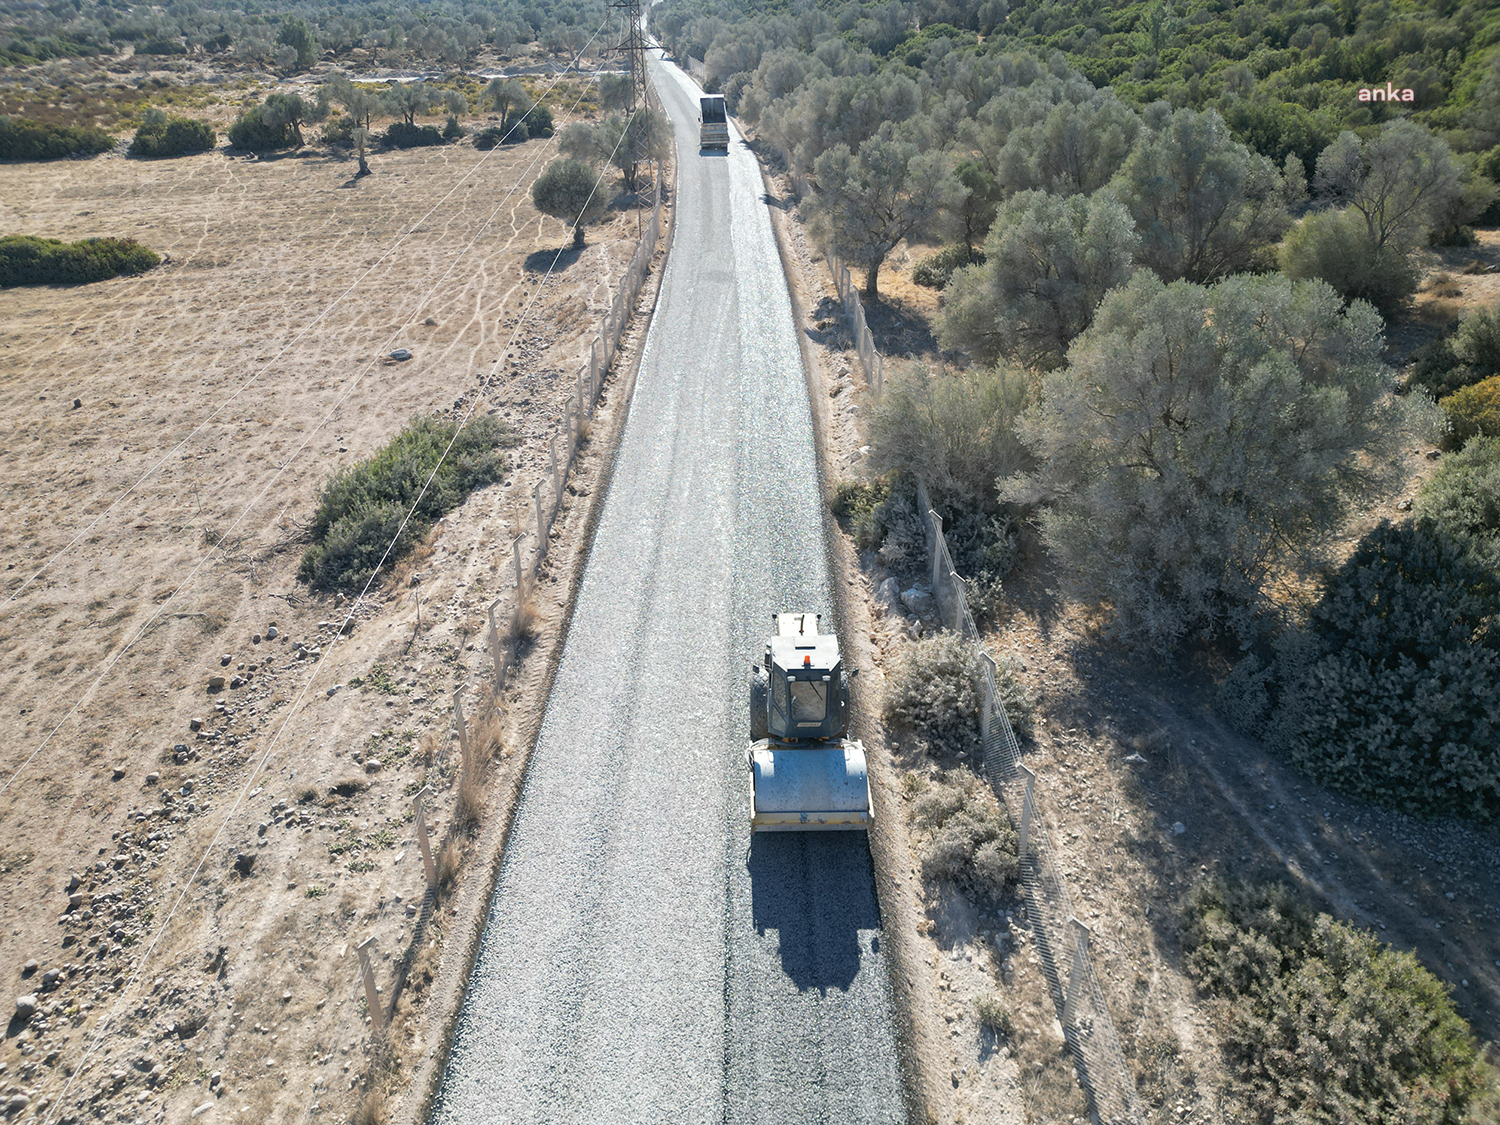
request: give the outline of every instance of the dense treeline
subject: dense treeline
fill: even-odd
[[[247,62],[274,64],[285,69],[306,69],[325,50],[340,56],[361,48],[389,64],[416,61],[464,65],[486,49],[505,51],[519,44],[538,42],[549,50],[575,52],[583,49],[605,17],[602,0],[450,0],[413,7],[382,0],[357,6],[312,2],[272,6],[173,5],[169,7],[76,0],[72,4],[30,8],[13,6],[0,15],[0,65],[27,65],[56,58],[93,56],[131,47],[137,54],[228,54]],[[595,38],[593,51],[610,44]]]
[[[1375,799],[1484,819],[1500,814],[1500,760],[1495,756],[1494,559],[1429,524],[1375,534],[1325,582],[1325,598],[1307,614],[1292,614],[1277,590],[1288,571],[1315,576],[1338,529],[1373,497],[1386,495],[1413,435],[1446,435],[1448,447],[1500,431],[1500,309],[1479,310],[1420,356],[1404,386],[1384,359],[1384,319],[1408,307],[1428,244],[1471,242],[1473,223],[1500,218],[1500,13],[1491,6],[1280,2],[1107,5],[1093,0],[896,0],[734,8],[707,0],[668,0],[652,12],[658,33],[677,57],[694,56],[759,138],[784,153],[814,189],[802,207],[819,242],[863,273],[866,300],[878,301],[882,268],[899,246],[943,246],[912,274],[943,291],[934,326],[939,344],[971,370],[895,369],[870,420],[869,487],[840,494],[860,538],[894,568],[908,563],[917,527],[909,481],[922,478],[947,518],[979,607],[995,600],[1016,519],[1032,520],[1070,589],[1109,610],[1115,633],[1133,646],[1170,656],[1195,642],[1227,640],[1251,650],[1224,698],[1237,720],[1316,775]],[[1456,477],[1450,486],[1485,511],[1494,473]],[[1359,87],[1412,91],[1396,101],[1360,99]]]
[[[95,238],[68,243],[53,239],[24,236],[7,236],[0,239],[0,287],[47,284],[77,284],[142,273],[159,264],[161,259],[155,252],[131,239]]]

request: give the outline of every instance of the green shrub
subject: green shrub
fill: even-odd
[[[129,149],[131,155],[149,158],[161,158],[211,151],[217,140],[217,134],[208,122],[179,117],[169,117],[154,106],[147,111]]]
[[[1364,299],[1388,315],[1417,290],[1418,273],[1405,251],[1392,242],[1380,247],[1371,242],[1363,218],[1351,208],[1342,212],[1330,210],[1311,213],[1302,219],[1286,237],[1280,251],[1283,272],[1295,279],[1323,279],[1346,299]]]
[[[975,1013],[981,1028],[997,1036],[1010,1037],[1015,1029],[1012,1014],[998,994],[987,993],[976,1000]]]
[[[297,134],[292,122],[275,120],[267,116],[266,107],[262,105],[251,108],[243,113],[232,123],[228,132],[228,140],[233,147],[249,151],[270,151],[291,146],[297,143]]]
[[[554,118],[552,112],[545,104],[539,102],[534,104],[524,118],[523,124],[529,137],[540,138],[550,138],[554,132]]]
[[[1472,543],[1476,556],[1496,570],[1500,570],[1500,438],[1476,437],[1468,442],[1463,449],[1444,458],[1422,489],[1415,504],[1416,516],[1440,536]]]
[[[1366,933],[1314,911],[1283,885],[1208,882],[1193,889],[1184,936],[1187,967],[1205,993],[1224,1001],[1221,1043],[1237,1080],[1233,1090],[1254,1122],[1341,1125],[1352,1122],[1453,1125],[1466,1119],[1465,1108],[1482,1091],[1483,1079],[1473,1038],[1443,985],[1410,954],[1390,949]]]
[[[924,878],[952,880],[971,900],[997,902],[1012,895],[1019,874],[1018,839],[994,796],[972,776],[949,773],[913,802],[912,819],[926,836],[920,850]]]
[[[444,143],[444,136],[435,126],[429,125],[418,126],[401,121],[396,121],[387,129],[384,139],[386,146],[398,149],[439,145]]]
[[[355,143],[354,131],[358,126],[353,117],[346,114],[330,118],[324,125],[321,132],[321,138],[324,144],[334,147],[353,148]]]
[[[77,284],[142,273],[160,263],[160,256],[131,239],[95,238],[67,244],[59,240],[26,236],[6,236],[0,239],[0,288],[27,285],[52,284]]]
[[[96,126],[70,126],[45,124],[27,119],[0,115],[0,159],[34,161],[59,159],[77,155],[90,155],[111,150],[114,146],[114,138]]]
[[[1219,706],[1230,722],[1267,743],[1326,785],[1405,810],[1491,820],[1500,814],[1500,575],[1474,560],[1468,544],[1436,533],[1423,522],[1382,526],[1366,535],[1347,562],[1330,576],[1304,627],[1282,638],[1269,662],[1251,654],[1236,667],[1220,691]]]
[[[956,269],[973,264],[983,264],[985,257],[982,252],[971,252],[969,247],[957,245],[946,247],[921,259],[913,269],[912,278],[914,283],[928,288],[941,289],[946,287]]]
[[[885,721],[906,725],[919,735],[949,753],[974,751],[978,746],[979,697],[976,684],[976,653],[973,644],[958,634],[944,631],[918,641],[903,650],[903,661],[887,685],[885,704]]]
[[[1482,376],[1458,358],[1453,348],[1454,337],[1451,333],[1425,343],[1413,351],[1405,380],[1406,389],[1420,388],[1437,400],[1481,380]]]
[[[463,136],[463,130],[457,119],[456,115],[450,114],[441,133],[443,140],[455,140]]]
[[[1478,308],[1464,318],[1453,338],[1452,349],[1456,359],[1476,371],[1475,382],[1500,373],[1500,301],[1489,306]]]
[[[470,492],[502,479],[507,464],[502,449],[514,442],[505,426],[488,415],[475,418],[455,437],[457,423],[438,417],[417,418],[372,457],[336,474],[323,489],[311,529],[313,542],[302,557],[298,576],[317,589],[360,590],[372,578],[384,555],[386,565],[392,564],[423,535],[435,520],[460,505]],[[388,555],[387,551],[409,510],[412,514]],[[447,456],[432,476],[446,448]]]
[[[1450,427],[1443,440],[1444,448],[1459,449],[1475,436],[1500,437],[1500,374],[1461,389],[1440,400],[1438,404],[1446,414]]]

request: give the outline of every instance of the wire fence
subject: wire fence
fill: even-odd
[[[549,440],[549,467],[533,483],[528,526],[511,543],[515,585],[488,606],[488,643],[493,665],[493,693],[501,693],[516,659],[524,608],[540,565],[547,555],[550,534],[559,511],[582,431],[592,420],[600,394],[644,280],[661,233],[662,177],[658,170],[654,186],[654,206],[597,337],[591,342],[589,363],[578,371],[558,432]],[[454,722],[461,740],[465,737],[461,692],[455,696]],[[501,608],[510,602],[508,616]]]
[[[980,697],[984,771],[1017,830],[1026,919],[1061,1026],[1094,1121],[1104,1125],[1137,1125],[1141,1119],[1134,1079],[1126,1061],[1089,949],[1090,931],[1077,917],[1052,845],[1036,807],[1035,775],[1022,762],[1020,748],[997,688],[995,660],[979,646],[975,663]],[[918,506],[926,515],[931,582],[943,624],[978,645],[979,635],[967,601],[964,581],[956,572],[944,535],[941,517],[932,508],[925,486],[918,484]]]
[[[873,337],[867,325],[860,295],[851,275],[841,259],[829,252],[827,258],[844,311],[849,320],[854,345],[872,395],[879,400],[883,391],[883,358],[875,347]]]

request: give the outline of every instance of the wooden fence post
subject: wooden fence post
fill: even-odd
[[[429,786],[424,786],[414,797],[414,811],[418,844],[423,860],[424,870],[429,891],[435,891],[437,886],[437,874],[431,849],[428,829],[425,817],[425,799],[432,791]]]
[[[372,934],[355,947],[360,959],[362,980],[371,1022],[372,1032],[377,1035],[381,1034],[385,1025],[385,1013],[380,1001],[380,991],[375,982],[373,970],[367,950],[377,939]]]

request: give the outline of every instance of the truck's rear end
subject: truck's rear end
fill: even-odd
[[[722,95],[706,95],[700,99],[700,149],[721,149],[727,152],[729,147],[729,133],[725,103]]]

